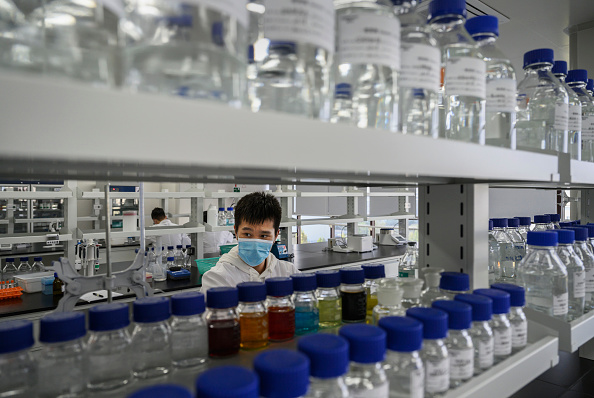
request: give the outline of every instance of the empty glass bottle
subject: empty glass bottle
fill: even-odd
[[[397,279],[395,278],[384,278],[379,281],[377,294],[378,298],[378,304],[373,308],[372,323],[377,326],[379,320],[385,317],[398,315],[403,316],[405,315],[405,310],[401,303],[403,292]]]
[[[492,317],[492,310],[493,302],[491,298],[475,294],[463,294],[455,296],[455,300],[469,304],[472,308],[472,326],[470,332],[471,337],[473,341],[474,351],[474,374],[477,375],[492,367],[494,362],[494,335],[489,322]]]
[[[9,281],[14,280],[16,276],[18,273],[18,268],[15,264],[15,259],[11,257],[9,257],[5,259],[5,264],[2,270],[2,280],[5,281]]]
[[[172,314],[171,325],[171,356],[173,365],[177,367],[186,368],[200,365],[206,362],[208,355],[208,329],[204,318],[205,306],[204,294],[197,292],[187,292],[173,295],[171,298],[171,310]]]
[[[29,263],[29,257],[20,257],[20,263],[18,267],[18,272],[19,274],[30,273],[32,272],[32,268],[30,264]]]

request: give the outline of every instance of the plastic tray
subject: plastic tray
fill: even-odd
[[[208,271],[216,265],[220,258],[221,257],[217,257],[215,258],[211,258],[199,259],[195,260],[197,265],[198,270],[200,275],[198,279],[198,283],[202,284],[202,275]]]
[[[220,248],[220,254],[222,255],[227,253],[233,249],[238,244],[229,244],[225,245],[221,245]]]

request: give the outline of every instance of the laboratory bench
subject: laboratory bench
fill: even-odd
[[[363,253],[338,253],[324,250],[328,243],[313,243],[307,244],[295,245],[293,262],[300,271],[306,272],[324,268],[334,268],[346,265],[355,265],[367,262],[381,262],[385,260],[395,261],[395,257],[403,255],[406,250],[406,246],[381,246],[371,252]],[[23,317],[35,320],[46,312],[51,311],[57,307],[57,301],[51,296],[39,293],[24,293],[20,298],[0,301],[0,318],[18,318]],[[162,282],[155,282],[153,287],[164,294],[171,295],[180,290],[196,289],[202,286],[198,283],[199,277],[197,267],[192,267],[191,279],[175,281],[169,280]],[[112,263],[112,268],[114,272],[122,271],[130,265],[129,261]],[[91,303],[79,300],[76,309],[84,309],[107,300],[98,300]],[[129,301],[134,300],[134,295],[130,294],[114,297],[114,301],[122,300]],[[100,264],[98,274],[106,274],[106,264]],[[44,263],[49,266],[49,261]]]

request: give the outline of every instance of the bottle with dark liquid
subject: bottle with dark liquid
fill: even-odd
[[[367,311],[366,305],[367,301],[367,297],[365,289],[363,285],[365,278],[363,269],[356,267],[351,267],[340,269],[341,283],[340,287],[342,302],[342,321],[345,323],[352,323],[365,322]]]
[[[208,330],[209,357],[224,357],[233,355],[238,353],[240,346],[240,328],[239,317],[237,312],[238,298],[238,290],[234,287],[221,287],[209,289],[207,293],[207,309],[206,319]]]
[[[261,282],[244,282],[237,285],[239,296],[239,304],[238,309],[241,334],[241,341],[240,345],[242,349],[257,349],[266,347],[269,343],[268,326],[268,315],[265,303],[266,297],[266,285]]]
[[[64,284],[58,276],[57,273],[54,273],[53,291],[53,295],[61,297],[64,293]]]
[[[293,290],[293,282],[291,278],[285,277],[278,277],[276,278],[270,278],[265,281],[267,289],[267,300],[266,304],[268,309],[269,327],[269,339],[272,341],[282,341],[292,339],[295,334],[295,306],[292,298]]]

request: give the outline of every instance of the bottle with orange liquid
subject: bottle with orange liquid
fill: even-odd
[[[265,303],[267,292],[265,283],[259,282],[244,282],[237,285],[239,297],[239,303],[238,308],[241,336],[240,348],[248,350],[259,349],[268,346],[269,342],[269,334],[268,329],[269,325],[268,318],[268,314]]]
[[[295,307],[292,296],[294,290],[292,279],[287,277],[279,277],[275,278],[270,278],[265,281],[267,290],[267,300],[266,304],[268,309],[269,325],[269,339],[272,341],[282,341],[292,339],[295,334]]]

